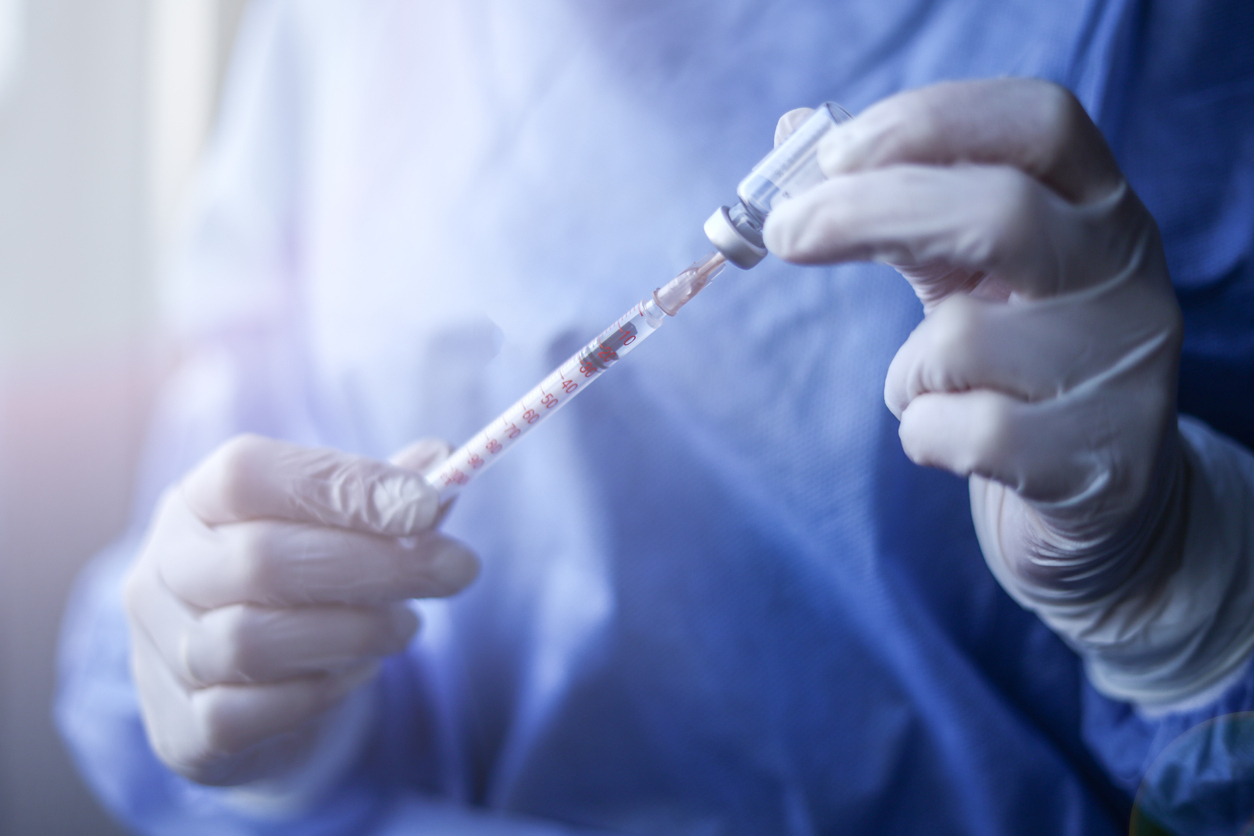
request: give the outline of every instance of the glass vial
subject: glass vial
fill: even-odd
[[[704,229],[710,241],[733,264],[743,269],[749,269],[761,261],[767,253],[763,243],[762,229],[768,215],[781,202],[795,196],[825,181],[817,159],[818,144],[831,130],[852,117],[838,105],[828,102],[819,106],[788,138],[759,161],[737,187],[737,195],[739,199],[735,205],[721,207],[705,222]]]

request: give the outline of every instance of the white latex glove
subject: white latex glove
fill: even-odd
[[[1191,472],[1177,425],[1175,402],[1182,321],[1169,278],[1156,224],[1124,179],[1102,137],[1074,97],[1058,86],[1035,80],[1003,79],[937,85],[888,98],[830,134],[818,157],[829,181],[776,208],[764,228],[769,251],[799,264],[873,259],[893,264],[912,285],[927,313],[891,363],[885,387],[887,405],[900,420],[900,439],[911,460],[969,477],[974,522],[986,560],[1003,586],[1085,655],[1092,681],[1106,693],[1150,706],[1185,700],[1228,676],[1247,657],[1253,636],[1246,621],[1217,625],[1210,617],[1224,594],[1183,567]],[[1194,565],[1225,563],[1219,578],[1233,579],[1235,547],[1212,544],[1186,555]],[[803,114],[791,112],[776,131],[785,135]],[[1192,513],[1211,518],[1224,509],[1209,507]]]
[[[225,786],[256,782],[298,792],[328,777],[302,774],[315,761],[323,772],[348,765],[365,730],[360,711],[327,712],[376,673],[380,657],[403,650],[419,625],[405,599],[449,595],[465,587],[477,574],[478,559],[463,546],[433,531],[440,512],[437,496],[418,472],[447,456],[445,444],[421,441],[394,459],[410,469],[326,449],[311,449],[255,436],[240,436],[224,444],[163,497],[124,590],[132,640],[132,666],[150,742],[163,763],[194,781]],[[294,775],[306,786],[283,786],[283,778]]]

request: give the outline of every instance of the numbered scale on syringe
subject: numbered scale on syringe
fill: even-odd
[[[581,387],[592,381],[629,352],[641,340],[660,327],[664,315],[651,300],[641,303],[563,364],[460,449],[433,474],[433,482],[443,491],[455,491],[507,450],[511,445],[576,395]]]

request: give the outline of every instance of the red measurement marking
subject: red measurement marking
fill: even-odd
[[[506,436],[510,439],[514,439],[521,434],[521,430],[517,426],[512,423],[505,423],[509,430]]]
[[[484,465],[484,460],[477,454],[471,453],[468,460],[472,469],[477,469]]]
[[[499,452],[504,448],[496,439],[491,439],[485,446],[485,447],[489,453],[494,454]]]
[[[460,470],[455,469],[450,473],[445,475],[445,486],[456,483],[456,484],[463,485],[469,481],[468,477]]]
[[[621,345],[625,347],[635,341],[637,337],[635,332],[627,332],[620,326],[619,332],[623,334],[628,334],[622,339]]]
[[[541,401],[546,409],[550,409],[558,405],[558,399],[551,393],[549,394],[545,394]]]
[[[564,380],[562,384],[563,390],[568,394],[574,392],[578,388],[578,384],[572,380]]]
[[[522,416],[526,423],[531,424],[540,418],[540,414],[530,409],[524,411]]]

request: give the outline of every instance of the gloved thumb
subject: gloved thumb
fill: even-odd
[[[792,109],[781,116],[777,123],[774,139],[774,143],[776,147],[789,137],[814,110],[808,107]]]
[[[429,472],[449,457],[453,449],[452,445],[445,441],[433,438],[427,438],[416,441],[390,456],[388,461],[395,466],[424,473]]]
[[[389,463],[399,467],[417,471],[425,475],[431,472],[447,459],[454,449],[452,445],[440,439],[427,438],[416,441],[389,457]],[[444,502],[438,511],[434,524],[437,528],[448,513],[456,499],[455,497]]]

